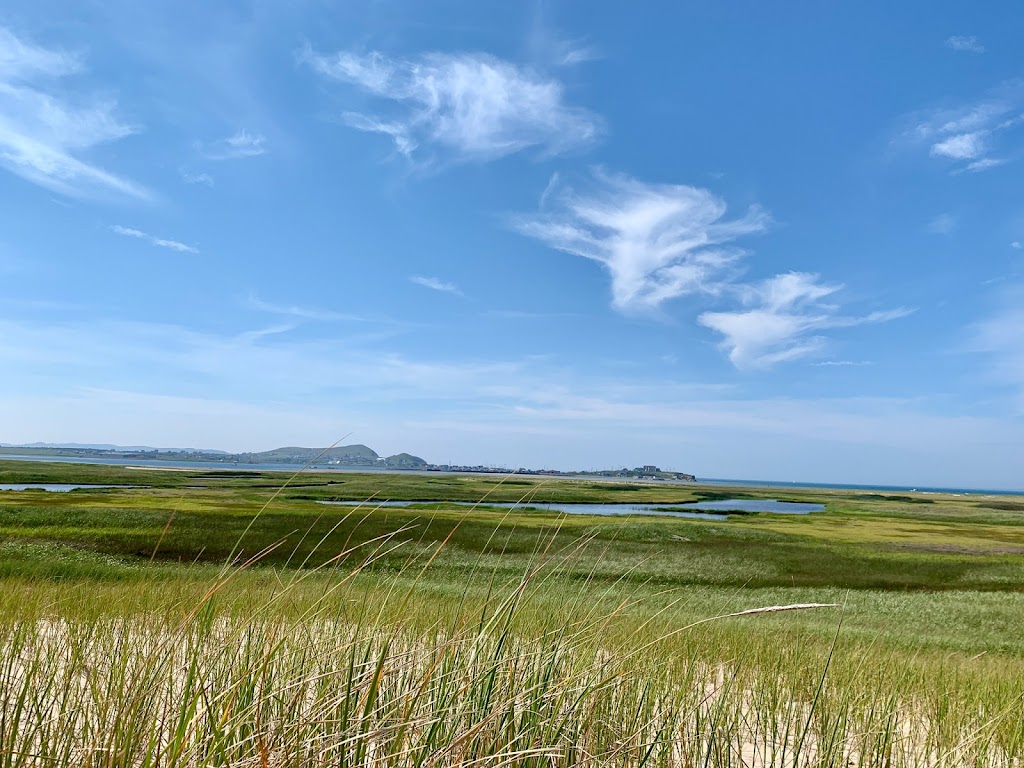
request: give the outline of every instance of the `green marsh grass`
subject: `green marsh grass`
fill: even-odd
[[[1024,650],[1012,632],[1024,615],[1019,564],[1011,551],[1020,533],[1010,510],[916,504],[884,500],[838,500],[825,516],[795,521],[756,516],[726,525],[697,521],[569,519],[504,510],[331,508],[281,492],[233,478],[196,490],[187,475],[159,488],[66,495],[10,494],[0,499],[0,767],[55,765],[122,766],[1019,766],[1024,749]],[[838,606],[787,611],[752,610],[801,603],[832,603]],[[894,548],[889,537],[902,520],[915,530]],[[510,490],[491,482],[491,500]],[[875,578],[854,573],[873,562]],[[968,533],[948,533],[950,521]]]

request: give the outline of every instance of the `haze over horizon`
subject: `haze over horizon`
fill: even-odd
[[[640,15],[623,4],[546,1],[521,4],[363,0],[349,3],[231,2],[215,6],[10,0],[0,15],[0,441],[210,447],[234,452],[346,442],[367,444],[383,455],[408,452],[436,462],[577,469],[649,462],[707,477],[1013,489],[1024,485],[1024,137],[1024,14],[1007,1],[980,8],[952,2],[789,7],[656,2]]]

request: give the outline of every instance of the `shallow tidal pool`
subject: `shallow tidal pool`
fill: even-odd
[[[679,503],[623,503],[607,504],[585,503],[488,503],[478,504],[469,502],[435,501],[371,501],[365,502],[343,501],[325,501],[321,503],[334,505],[376,507],[408,507],[414,505],[450,505],[474,507],[484,509],[488,508],[554,511],[569,514],[602,515],[653,515],[715,520],[727,520],[730,513],[737,514],[769,513],[776,514],[806,514],[825,510],[824,504],[779,501],[771,499],[726,499],[710,501]]]

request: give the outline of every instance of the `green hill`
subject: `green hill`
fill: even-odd
[[[424,459],[407,453],[400,453],[386,458],[384,463],[387,467],[404,468],[412,468],[423,467],[428,464]]]
[[[337,446],[323,453],[324,449],[288,446],[262,452],[258,452],[244,455],[246,459],[255,463],[306,463],[319,456],[318,462],[337,461],[358,461],[362,463],[374,462],[379,458],[377,453],[365,445],[358,444],[343,446]]]

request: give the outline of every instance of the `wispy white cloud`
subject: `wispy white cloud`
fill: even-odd
[[[182,179],[185,183],[194,185],[197,184],[212,187],[215,185],[215,178],[210,174],[205,172],[197,173],[182,171]]]
[[[204,144],[197,145],[204,156],[211,160],[224,160],[241,159],[261,156],[267,152],[265,136],[242,129],[227,138]]]
[[[243,332],[237,336],[238,340],[244,343],[256,342],[265,338],[287,333],[293,331],[298,327],[298,323],[282,323],[274,325]]]
[[[1013,241],[1010,243],[1010,247],[1015,249],[1018,250],[1024,249],[1024,244],[1023,244],[1019,241]]]
[[[739,281],[743,251],[731,244],[736,238],[766,230],[771,217],[756,205],[739,218],[725,220],[726,204],[708,190],[684,185],[649,184],[598,170],[586,194],[563,185],[555,174],[542,195],[550,210],[512,220],[519,232],[536,238],[553,248],[602,263],[611,275],[613,306],[621,312],[652,311],[671,299],[698,293],[709,299],[741,303],[743,309],[703,312],[697,322],[723,335],[723,345],[736,367],[763,367],[804,357],[821,350],[826,344],[819,331],[887,321],[909,313],[904,309],[853,317],[840,314],[836,306],[821,301],[843,287],[821,283],[819,276],[791,271],[753,285]]]
[[[536,3],[533,10],[531,27],[526,41],[531,60],[537,62],[542,66],[571,67],[601,58],[599,51],[582,39],[570,39],[561,34],[550,20],[542,3]]]
[[[424,276],[412,276],[408,279],[415,284],[440,292],[462,295],[462,292],[455,284],[444,281],[436,277]]]
[[[623,313],[656,309],[667,300],[699,292],[716,293],[743,252],[730,244],[742,236],[764,231],[771,218],[756,206],[737,219],[726,219],[726,203],[706,189],[682,185],[644,183],[625,176],[596,171],[587,192],[578,192],[554,177],[542,199],[550,210],[516,218],[513,223],[519,232],[537,239],[558,250],[600,262],[611,274],[613,305]]]
[[[877,312],[862,316],[845,316],[839,314],[835,305],[826,304],[822,300],[836,293],[843,286],[822,283],[817,275],[790,271],[753,285],[738,286],[742,300],[750,308],[736,311],[704,312],[697,318],[700,324],[721,334],[724,338],[722,343],[734,365],[740,368],[760,368],[805,357],[819,352],[825,347],[825,339],[816,333],[820,331],[889,321],[909,314],[910,310],[904,308]]]
[[[297,324],[286,321],[230,332],[208,332],[171,324],[98,320],[92,323],[6,321],[0,317],[0,370],[17,370],[19,379],[42,371],[52,384],[52,371],[94,369],[80,384],[104,387],[123,382],[122,386],[171,386],[180,391],[195,385],[202,389],[213,387],[259,395],[302,397],[314,392],[324,394],[344,389],[353,399],[386,403],[390,392],[405,392],[410,397],[446,400],[467,391],[466,387],[483,387],[517,371],[518,363],[503,361],[420,361],[380,348],[380,338],[365,339],[347,334],[288,334]],[[15,380],[13,376],[0,381],[0,388]]]
[[[57,78],[80,71],[82,64],[81,59],[76,53],[55,49],[46,49],[20,39],[6,27],[0,27],[0,78],[7,80],[31,80],[38,76]]]
[[[150,195],[142,186],[107,171],[85,159],[97,146],[122,139],[136,132],[137,128],[122,121],[115,115],[116,105],[109,99],[84,95],[75,104],[63,95],[60,80],[84,72],[80,56],[59,50],[45,48],[20,38],[7,28],[0,26],[0,165],[27,180],[65,195],[85,197],[111,193],[145,199]]]
[[[194,254],[198,253],[198,249],[194,247],[178,241],[154,237],[149,240],[153,245],[183,253],[190,253]]]
[[[952,164],[950,172],[954,174],[982,172],[1005,164],[1018,154],[1017,150],[1022,138],[1021,130],[1024,126],[1024,82],[1012,82],[995,89],[985,98],[958,108],[933,110],[914,114],[908,118],[909,127],[904,130],[900,140],[914,147],[925,147],[932,158]]]
[[[947,47],[955,51],[976,53],[980,54],[986,51],[985,47],[981,44],[976,36],[953,35],[946,39],[945,44]]]
[[[557,170],[551,174],[548,182],[541,194],[538,205],[541,210],[545,209],[548,200],[552,193],[557,191],[561,182],[561,176]]]
[[[198,249],[193,246],[178,241],[156,237],[145,232],[134,228],[118,225],[114,225],[109,228],[115,233],[127,237],[143,240],[155,246],[175,251],[181,253],[186,253],[195,254],[199,253]]]
[[[363,316],[314,307],[294,305],[283,305],[265,301],[254,294],[249,294],[246,303],[250,308],[267,313],[309,320],[322,321],[356,321],[361,322],[368,320]]]
[[[401,122],[388,122],[367,115],[350,112],[342,114],[342,118],[348,126],[362,131],[380,133],[390,137],[394,143],[397,150],[408,159],[419,146],[408,125]]]
[[[965,172],[978,172],[988,170],[1005,164],[1009,161],[1008,158],[998,158],[986,157],[974,161],[968,164],[963,170]]]
[[[119,225],[111,225],[111,230],[116,233],[127,237],[131,237],[139,239],[149,239],[149,235],[141,230],[136,229]]]
[[[949,235],[954,231],[957,225],[957,217],[951,213],[944,213],[936,216],[927,224],[926,229],[930,234]]]
[[[977,131],[969,133],[957,134],[933,144],[930,151],[933,156],[945,157],[956,160],[975,160],[987,151],[987,145],[986,141],[987,131]]]
[[[595,48],[591,46],[568,46],[558,62],[565,66],[575,66],[587,62],[599,60],[602,54]]]
[[[600,132],[600,120],[587,110],[566,105],[563,85],[557,80],[483,53],[428,53],[412,59],[394,59],[376,51],[364,54],[348,51],[323,56],[306,49],[300,56],[319,74],[356,87],[384,103],[380,111],[368,114],[351,110],[342,116],[347,124],[357,129],[389,135],[399,152],[410,157],[424,146],[458,160],[490,160],[534,147],[551,156],[594,141]]]
[[[870,366],[875,363],[868,361],[838,360],[827,360],[823,361],[812,362],[811,365],[823,367],[859,367]]]

